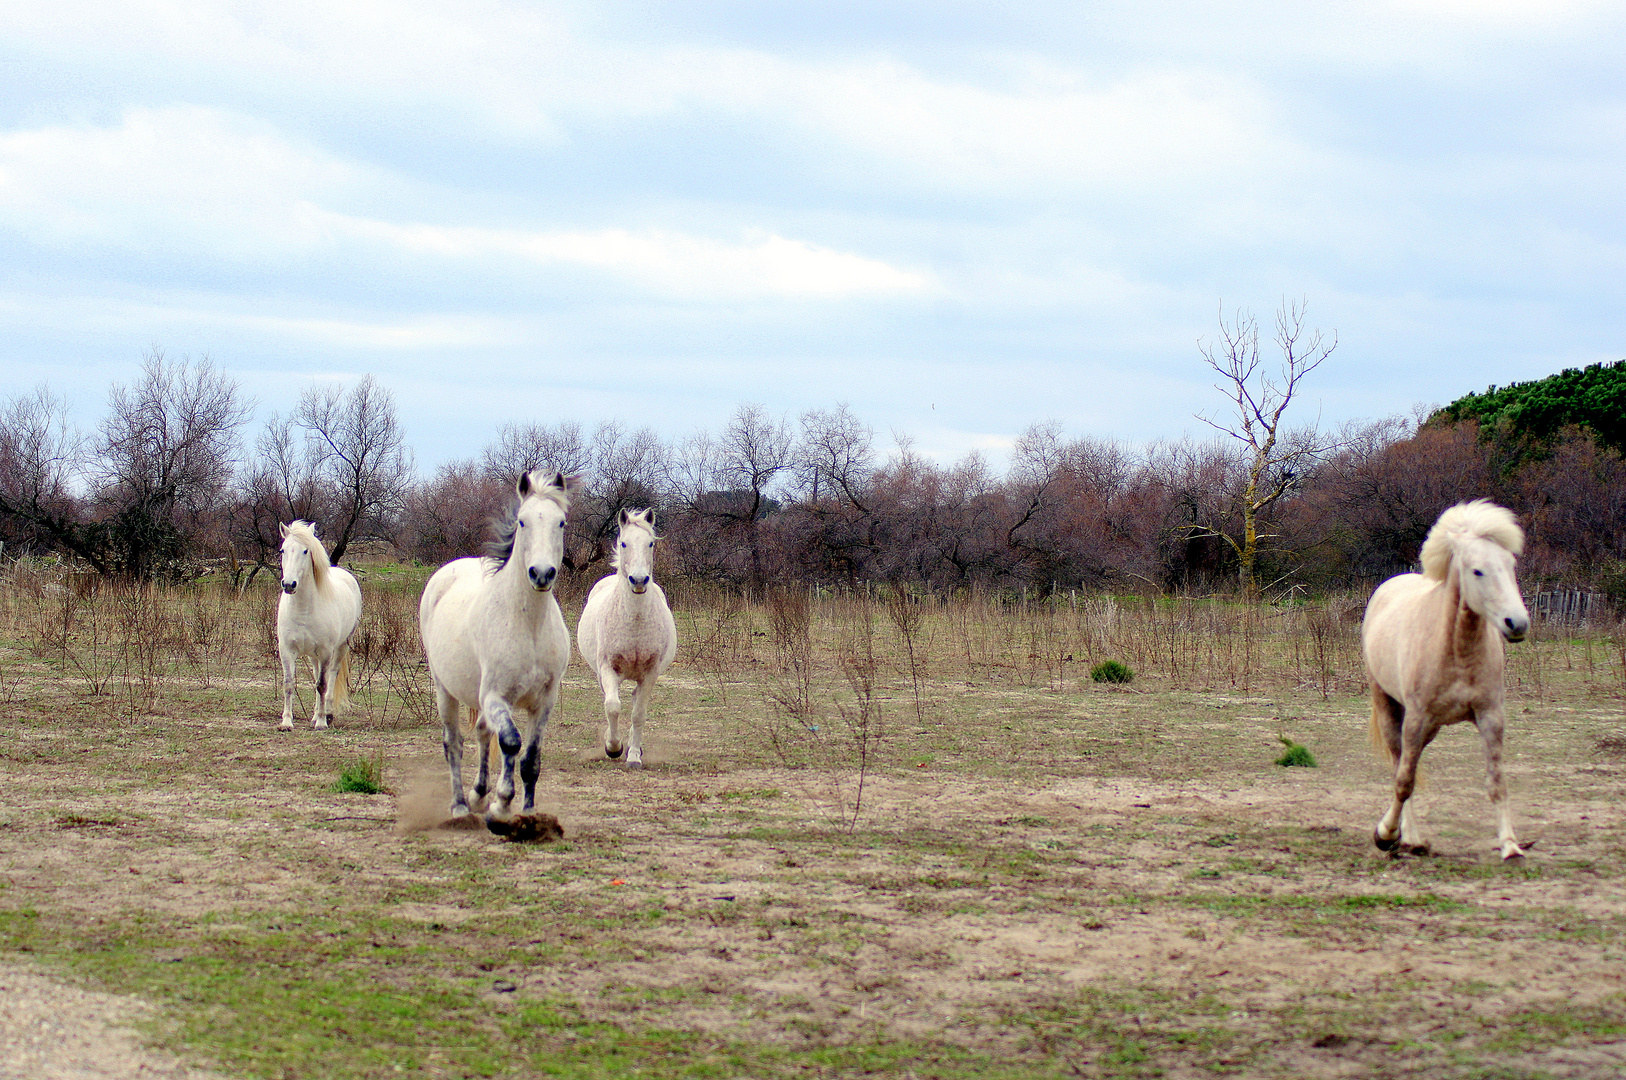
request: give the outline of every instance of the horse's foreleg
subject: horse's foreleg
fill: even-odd
[[[293,709],[297,668],[297,657],[288,652],[283,652],[280,657],[283,670],[283,689],[284,707],[279,728],[283,730],[292,730],[294,726]]]
[[[491,741],[485,728],[480,724],[478,711],[471,708],[468,712],[468,721],[479,745],[479,766],[477,780],[474,789],[474,803],[477,809],[483,809],[485,797],[489,791],[489,769]]]
[[[508,814],[515,792],[514,772],[517,757],[522,747],[520,734],[514,722],[510,704],[494,693],[488,693],[482,699],[480,711],[488,730],[496,736],[499,748],[503,756],[503,771],[496,790],[496,795],[491,810],[500,814]]]
[[[468,814],[470,810],[461,781],[461,767],[463,744],[463,737],[457,714],[457,702],[437,680],[435,686],[438,712],[443,724],[443,748],[450,775],[452,798],[451,815],[456,817]]]
[[[629,768],[642,768],[642,756],[641,731],[646,714],[649,699],[656,680],[654,674],[635,682],[631,712],[627,753],[627,764]]]
[[[529,738],[520,767],[524,790],[524,810],[528,812],[534,809],[535,787],[540,774],[540,745],[553,708],[556,704],[560,688],[557,676],[544,694],[541,706],[534,715]]]
[[[1511,817],[1502,765],[1502,748],[1504,727],[1501,709],[1492,709],[1476,714],[1475,721],[1485,747],[1487,790],[1498,825],[1498,846],[1504,860],[1522,857],[1524,853],[1518,841],[1511,823]]]
[[[619,735],[619,724],[621,713],[621,678],[612,668],[606,667],[597,672],[604,696],[604,706],[605,726],[603,740],[603,746],[606,756],[612,759],[621,757],[624,748]]]

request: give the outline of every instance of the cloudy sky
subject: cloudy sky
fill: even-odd
[[[1307,387],[1303,419],[1373,418],[1626,353],[1626,5],[1578,0],[1410,0],[1406,2],[830,2],[591,0],[559,3],[156,0],[0,0],[0,397],[47,382],[93,425],[112,382],[130,382],[148,350],[213,359],[259,402],[259,417],[286,410],[310,381],[376,375],[395,395],[421,467],[477,453],[503,421],[619,420],[673,437],[721,426],[740,401],[788,416],[845,401],[881,435],[900,430],[943,459],[980,447],[993,458],[1029,423],[1056,419],[1071,433],[1142,441],[1200,430],[1192,414],[1221,404],[1198,358],[1223,303],[1268,317],[1284,296],[1308,300],[1310,324],[1338,334],[1338,350]]]

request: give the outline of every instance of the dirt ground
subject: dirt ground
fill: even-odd
[[[1390,860],[1372,849],[1369,832],[1383,805],[1383,770],[1365,743],[1363,701],[1296,691],[1265,695],[968,687],[944,690],[987,724],[981,734],[900,720],[862,781],[853,767],[793,767],[764,750],[760,700],[736,687],[725,705],[702,678],[677,675],[662,689],[642,772],[599,755],[593,691],[576,675],[548,745],[539,802],[565,826],[564,844],[517,845],[443,824],[449,791],[434,729],[377,726],[355,713],[335,731],[276,733],[274,704],[238,716],[219,705],[93,728],[53,721],[50,685],[9,689],[0,820],[0,903],[57,918],[90,948],[135,914],[165,928],[179,965],[292,910],[354,917],[354,934],[386,935],[366,919],[387,914],[393,936],[467,935],[467,961],[435,960],[437,976],[475,981],[492,1009],[567,999],[586,1021],[787,1050],[897,1042],[1055,1075],[1478,1076],[1616,1077],[1626,1073],[1626,764],[1608,740],[1620,726],[1619,703],[1584,697],[1532,703],[1518,716],[1508,755],[1517,825],[1532,854],[1507,866],[1496,858],[1473,733],[1449,730],[1429,753],[1421,807],[1437,855]],[[163,1032],[185,1000],[96,993],[94,970],[48,951],[3,959],[0,1074],[37,1077],[201,1076],[212,1051]],[[387,795],[337,794],[329,783],[343,761],[375,754],[386,762]],[[1320,768],[1280,768],[1269,763],[1285,729],[1316,751]],[[529,926],[532,948],[564,948],[545,963],[529,961],[513,924]],[[239,690],[275,702],[269,681],[245,680]],[[462,1075],[430,1052],[424,1075]]]

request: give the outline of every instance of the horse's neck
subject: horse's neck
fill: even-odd
[[[491,613],[514,624],[532,625],[541,622],[548,609],[549,603],[558,604],[553,591],[541,592],[533,586],[526,571],[519,560],[512,558],[491,578],[490,605]]]
[[[1490,647],[1484,618],[1467,605],[1462,594],[1458,566],[1453,562],[1444,585],[1447,617],[1449,621],[1447,633],[1450,656],[1463,663],[1476,663],[1485,656]]]

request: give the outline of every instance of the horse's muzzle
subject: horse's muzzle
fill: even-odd
[[[528,575],[536,591],[547,592],[552,586],[557,576],[557,568],[552,566],[541,569],[533,566],[528,569]]]
[[[298,582],[287,582],[285,581],[281,583],[282,592],[290,595],[295,592]]]
[[[1528,633],[1529,619],[1517,619],[1511,616],[1503,619],[1500,628],[1506,640],[1512,642],[1522,641]]]
[[[630,576],[628,578],[629,584],[633,592],[640,595],[644,594],[648,588],[650,580],[648,576],[640,578],[634,578]]]

